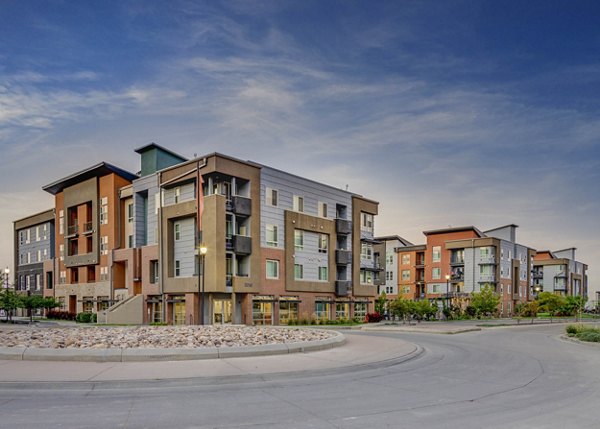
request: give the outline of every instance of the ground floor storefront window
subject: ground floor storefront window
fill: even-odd
[[[336,320],[345,319],[349,319],[350,315],[350,304],[347,302],[337,302],[336,305]]]
[[[325,319],[330,319],[331,311],[331,302],[322,301],[318,301],[316,302],[315,303],[315,315],[318,320]]]
[[[173,324],[176,325],[181,325],[185,324],[185,301],[178,301],[173,303]]]
[[[279,304],[279,324],[288,324],[290,320],[298,321],[298,310],[299,304],[297,299],[292,300],[288,300],[281,298]]]
[[[99,297],[98,298],[97,309],[99,312],[102,311],[107,310],[109,307],[109,297],[107,296],[101,296]]]
[[[162,318],[163,318],[162,311],[162,302],[157,299],[158,300],[149,301],[148,304],[148,308],[149,322],[152,323],[159,323],[163,321]]]
[[[367,302],[356,302],[354,305],[354,317],[357,318],[363,319],[366,317],[367,311],[367,306],[368,306]]]
[[[268,301],[264,300],[253,300],[253,304],[252,319],[254,325],[272,325],[273,319],[273,300]]]
[[[84,297],[83,300],[83,312],[90,312],[90,314],[93,310],[93,298],[91,297]]]

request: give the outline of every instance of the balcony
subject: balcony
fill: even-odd
[[[232,199],[233,211],[236,215],[247,216],[251,216],[251,199],[245,197],[237,196],[233,196]]]
[[[532,276],[534,280],[535,279],[543,279],[543,271],[538,271],[540,272],[533,272]]]
[[[72,224],[74,225],[69,225],[67,228],[67,232],[66,237],[69,238],[74,237],[78,235],[79,229],[77,224]]]
[[[554,291],[565,291],[567,290],[567,286],[565,282],[564,284],[554,284]]]
[[[335,284],[335,290],[336,296],[347,296],[351,295],[352,291],[352,286],[350,281],[342,280],[337,280]]]
[[[241,255],[248,255],[252,253],[252,241],[251,237],[249,237],[238,235],[234,235],[232,238],[232,242],[233,250],[236,254]]]
[[[451,258],[450,265],[453,266],[459,266],[464,265],[464,258]]]
[[[352,231],[352,222],[348,220],[342,219],[335,219],[336,229],[336,233],[346,235],[351,233]]]
[[[451,276],[451,281],[456,282],[460,282],[464,281],[464,273],[458,273],[454,274],[454,272]]]
[[[91,222],[85,222],[83,226],[83,234],[86,235],[91,234],[93,231],[93,222],[89,221]]]
[[[481,265],[492,264],[496,264],[496,260],[494,255],[490,255],[488,256],[480,256],[479,260],[479,264]]]
[[[419,268],[423,268],[425,266],[425,262],[424,259],[417,259],[416,264],[415,262],[415,267]]]
[[[347,250],[336,250],[335,253],[336,264],[339,265],[347,265],[351,263],[352,261],[352,252]]]
[[[491,274],[480,274],[479,277],[479,282],[494,282],[496,281],[494,272]]]

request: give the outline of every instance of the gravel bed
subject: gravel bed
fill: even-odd
[[[127,348],[191,348],[253,346],[323,340],[338,335],[334,332],[310,329],[237,326],[142,326],[138,327],[70,327],[52,328],[0,329],[0,347],[28,347],[61,349],[68,348],[72,349]]]

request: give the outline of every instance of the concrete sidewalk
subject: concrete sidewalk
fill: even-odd
[[[82,382],[92,383],[116,381],[140,381],[209,378],[233,376],[259,376],[272,374],[339,369],[378,364],[384,365],[388,362],[409,359],[420,354],[422,350],[417,346],[402,340],[360,335],[347,335],[345,346],[307,353],[297,353],[281,355],[244,357],[183,361],[141,362],[59,362],[37,361],[16,361],[6,360],[0,361],[0,389],[14,387],[15,383],[35,383],[37,387],[42,387],[41,383]]]

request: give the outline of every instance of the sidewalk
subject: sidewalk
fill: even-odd
[[[142,381],[226,377],[227,376],[265,376],[271,374],[340,369],[368,365],[385,364],[391,361],[407,360],[420,354],[421,350],[418,346],[398,339],[394,339],[356,335],[347,335],[345,345],[335,348],[307,353],[297,353],[281,355],[242,357],[186,361],[136,362],[59,362],[37,361],[0,361],[0,389],[15,387],[15,383],[37,383],[35,387],[43,387],[38,383],[83,382],[91,383],[117,381]]]

